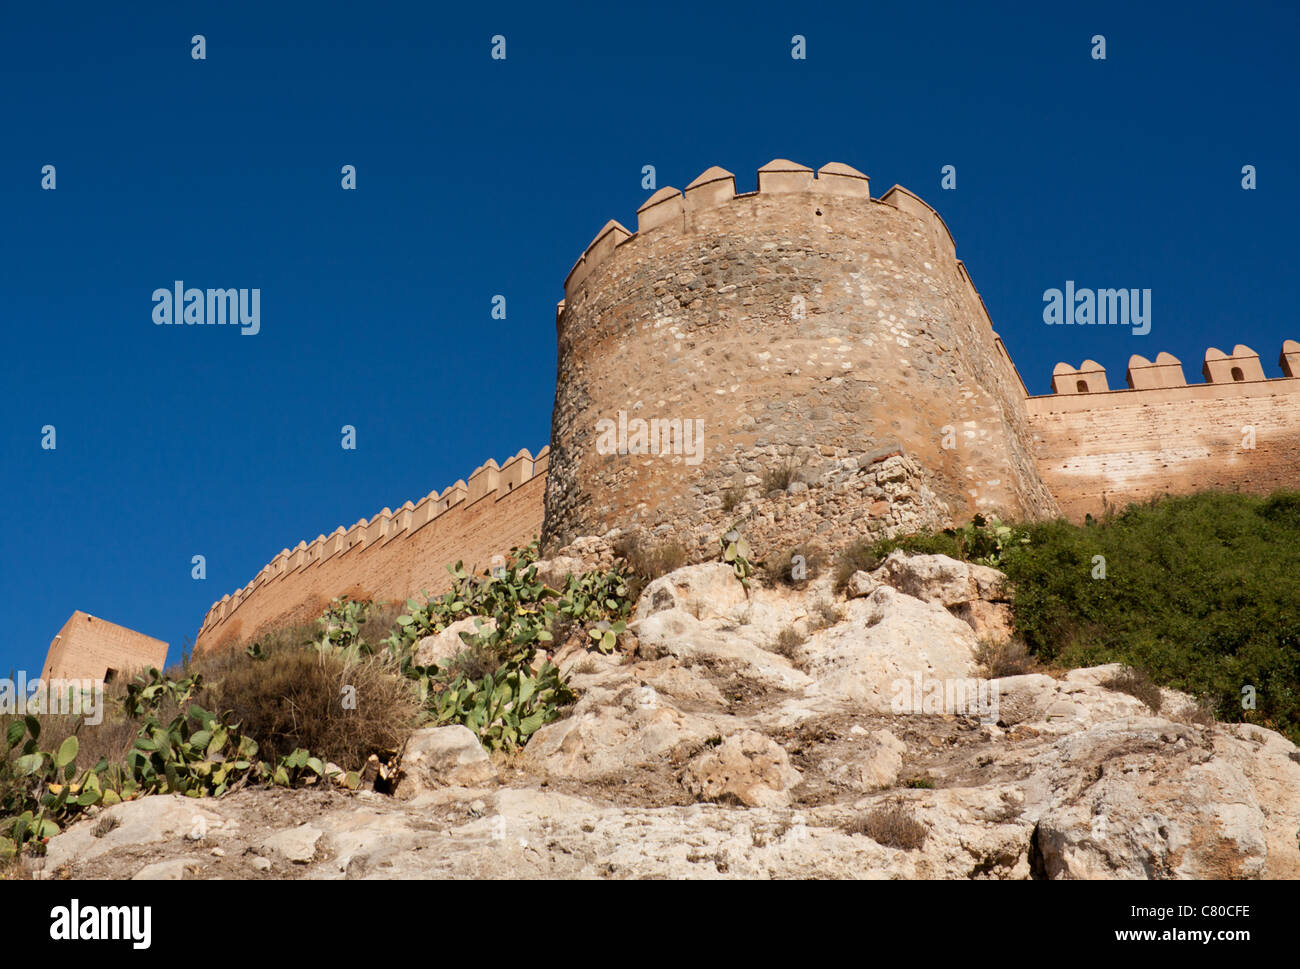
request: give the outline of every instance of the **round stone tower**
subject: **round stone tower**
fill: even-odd
[[[734,525],[742,528],[760,558],[807,543],[838,547],[854,538],[946,525],[979,511],[1017,518],[1056,514],[1056,504],[1036,473],[1024,402],[1026,393],[936,212],[900,186],[872,200],[867,176],[841,163],[813,169],[779,159],[758,170],[758,192],[736,195],[733,174],[714,166],[685,189],[661,188],[640,207],[635,235],[613,220],[606,224],[569,274],[558,313],[558,367],[543,538],[550,545],[618,528],[684,544],[693,559],[716,553],[718,536]]]

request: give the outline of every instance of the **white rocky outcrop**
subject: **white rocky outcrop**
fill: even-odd
[[[538,730],[518,756],[489,756],[469,729],[457,726],[420,730],[406,747],[395,796],[322,786],[301,791],[245,790],[215,801],[156,796],[114,806],[52,838],[42,873],[90,877],[192,878],[611,877],[722,878],[1300,878],[1300,750],[1277,733],[1249,725],[1207,724],[1184,714],[1191,698],[1165,689],[1159,714],[1135,697],[1108,687],[1118,666],[980,680],[975,661],[978,634],[959,612],[974,603],[998,604],[1005,593],[1000,574],[943,558],[895,553],[837,600],[825,579],[799,589],[742,587],[726,566],[695,565],[651,582],[637,605],[628,654],[565,661],[579,699],[562,718]],[[880,844],[865,821],[883,811],[902,811],[919,825],[925,837],[907,848]]]

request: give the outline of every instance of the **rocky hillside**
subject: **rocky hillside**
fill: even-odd
[[[490,756],[462,725],[422,729],[408,742],[392,794],[320,786],[304,790],[244,790],[216,800],[156,795],[102,809],[51,840],[43,865],[43,877],[174,878],[666,877],[671,878],[1300,878],[1300,751],[1281,735],[1255,726],[1213,724],[1187,696],[1164,689],[1135,697],[1115,666],[977,680],[980,638],[996,637],[1006,616],[999,573],[939,556],[893,554],[874,574],[858,573],[840,595],[825,577],[799,589],[741,584],[726,564],[682,568],[650,583],[639,598],[625,650],[607,656],[574,647],[553,657],[580,696],[564,718],[542,727],[517,754]],[[553,571],[577,565],[561,561],[543,564]]]

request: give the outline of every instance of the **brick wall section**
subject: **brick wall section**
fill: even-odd
[[[213,605],[196,639],[196,654],[250,642],[267,629],[282,625],[309,622],[318,617],[336,596],[399,602],[425,591],[438,594],[451,586],[446,566],[460,559],[469,567],[488,568],[495,556],[532,541],[541,532],[548,449],[543,449],[534,463],[525,450],[500,468],[492,461],[472,474],[467,485],[461,482],[394,513],[385,510],[373,518],[278,555],[247,587]]]
[[[736,196],[731,174],[712,168],[681,193],[663,188],[642,207],[636,235],[610,222],[573,269],[557,319],[559,360],[545,529],[547,546],[617,526],[683,540],[693,557],[713,554],[717,537],[738,514],[756,513],[763,471],[793,460],[804,463],[810,487],[802,512],[768,523],[769,542],[789,545],[826,535],[839,543],[889,527],[927,527],[980,510],[1021,517],[1056,513],[1056,505],[1038,477],[1022,384],[1000,346],[941,219],[926,205],[897,186],[879,200],[869,198],[866,177],[844,165],[827,165],[815,179],[812,170],[780,160],[759,171],[759,192]],[[704,420],[705,457],[693,468],[681,456],[609,455],[597,452],[597,422],[624,410],[630,417]],[[909,460],[911,512],[903,523],[862,511],[880,506],[881,482],[854,478],[855,472],[899,451]],[[872,494],[867,501],[826,501],[836,488],[841,496],[860,488]],[[746,503],[727,511],[724,496],[739,486]],[[956,449],[942,447],[944,427],[954,429]]]
[[[1029,399],[1028,405],[1037,448],[1039,472],[1069,518],[1078,522],[1087,514],[1099,514],[1107,503],[1121,507],[1131,501],[1210,489],[1256,493],[1300,486],[1300,377],[1246,382],[1194,384],[1182,387],[1080,394],[1065,393]],[[1243,447],[1247,426],[1255,428],[1255,448]]]
[[[152,666],[163,668],[169,644],[130,629],[78,611],[74,612],[50,644],[42,673],[42,679],[104,679],[110,669],[120,675]]]

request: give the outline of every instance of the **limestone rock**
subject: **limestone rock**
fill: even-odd
[[[967,623],[972,629],[978,639],[1001,643],[1009,642],[1013,636],[1013,617],[1011,607],[1008,603],[998,602],[990,602],[980,599],[962,603],[950,608],[953,615]]]
[[[634,621],[630,627],[638,637],[641,654],[648,658],[672,656],[686,665],[707,664],[728,669],[741,676],[779,690],[796,690],[810,685],[812,680],[798,669],[786,658],[755,645],[741,635],[729,635],[704,624],[690,613],[676,607],[670,607]]]
[[[456,621],[440,632],[422,639],[418,642],[415,652],[415,661],[420,665],[443,665],[449,660],[469,648],[462,638],[461,633],[474,634],[478,629],[481,622],[484,633],[495,629],[495,620],[491,618],[477,617],[468,617]]]
[[[906,595],[884,585],[866,598],[852,600],[846,605],[847,621],[812,635],[801,649],[806,672],[817,681],[806,689],[805,694],[855,704],[860,709],[890,712],[892,699],[911,686],[917,673],[923,681],[969,679],[975,676],[974,652],[977,644],[972,629],[939,606]]]
[[[1264,816],[1256,794],[1243,773],[1215,756],[1185,728],[1151,717],[1099,724],[1060,740],[1055,749],[1071,771],[1096,773],[1085,797],[1061,797],[1039,818],[1037,843],[1040,872],[1050,878],[1232,879],[1260,877],[1268,855]]]
[[[790,764],[785,750],[763,735],[753,731],[745,731],[726,738],[720,745],[699,755],[688,764],[681,775],[682,783],[689,793],[701,800],[715,800],[730,794],[749,807],[774,807],[789,804],[789,789],[798,784],[802,776]]]
[[[462,724],[417,730],[411,735],[401,759],[401,779],[397,788],[399,797],[408,798],[427,790],[443,786],[473,787],[493,783],[497,778],[497,772],[488,755],[473,732]]]
[[[294,828],[277,832],[271,835],[258,844],[256,849],[261,856],[276,855],[293,864],[308,864],[315,858],[323,832],[318,828],[307,823]]]
[[[888,730],[880,730],[865,738],[861,746],[852,756],[837,764],[829,765],[828,775],[831,779],[861,792],[870,792],[891,787],[896,784],[903,765],[903,756],[907,746]]]
[[[882,582],[872,574],[864,571],[856,571],[851,576],[845,588],[846,597],[851,599],[867,597],[881,586]]]
[[[1005,600],[1005,576],[996,569],[955,560],[942,555],[922,554],[910,554],[896,549],[888,555],[884,562],[873,574],[880,581],[910,596],[950,607],[975,600],[1000,601]]]
[[[724,614],[747,602],[747,593],[729,565],[719,562],[712,562],[680,568],[649,583],[643,591],[636,606],[635,619],[641,620],[665,610],[678,609],[700,620]]]
[[[197,871],[201,866],[190,859],[178,858],[149,864],[140,869],[131,880],[183,880],[189,871]]]
[[[74,826],[51,840],[47,850],[44,868],[46,872],[53,872],[72,860],[86,862],[123,847],[166,842],[183,843],[187,835],[197,830],[212,832],[222,825],[221,817],[215,809],[215,803],[177,795],[157,795],[124,802],[106,809],[99,817],[109,816],[117,820],[117,825],[98,838],[94,833],[94,822]]]
[[[673,753],[695,748],[719,731],[716,722],[709,718],[682,712],[651,686],[637,683],[628,673],[609,685],[587,690],[568,717],[536,730],[523,751],[524,763],[529,769],[548,775],[590,780],[616,774],[635,766],[667,761]]]

